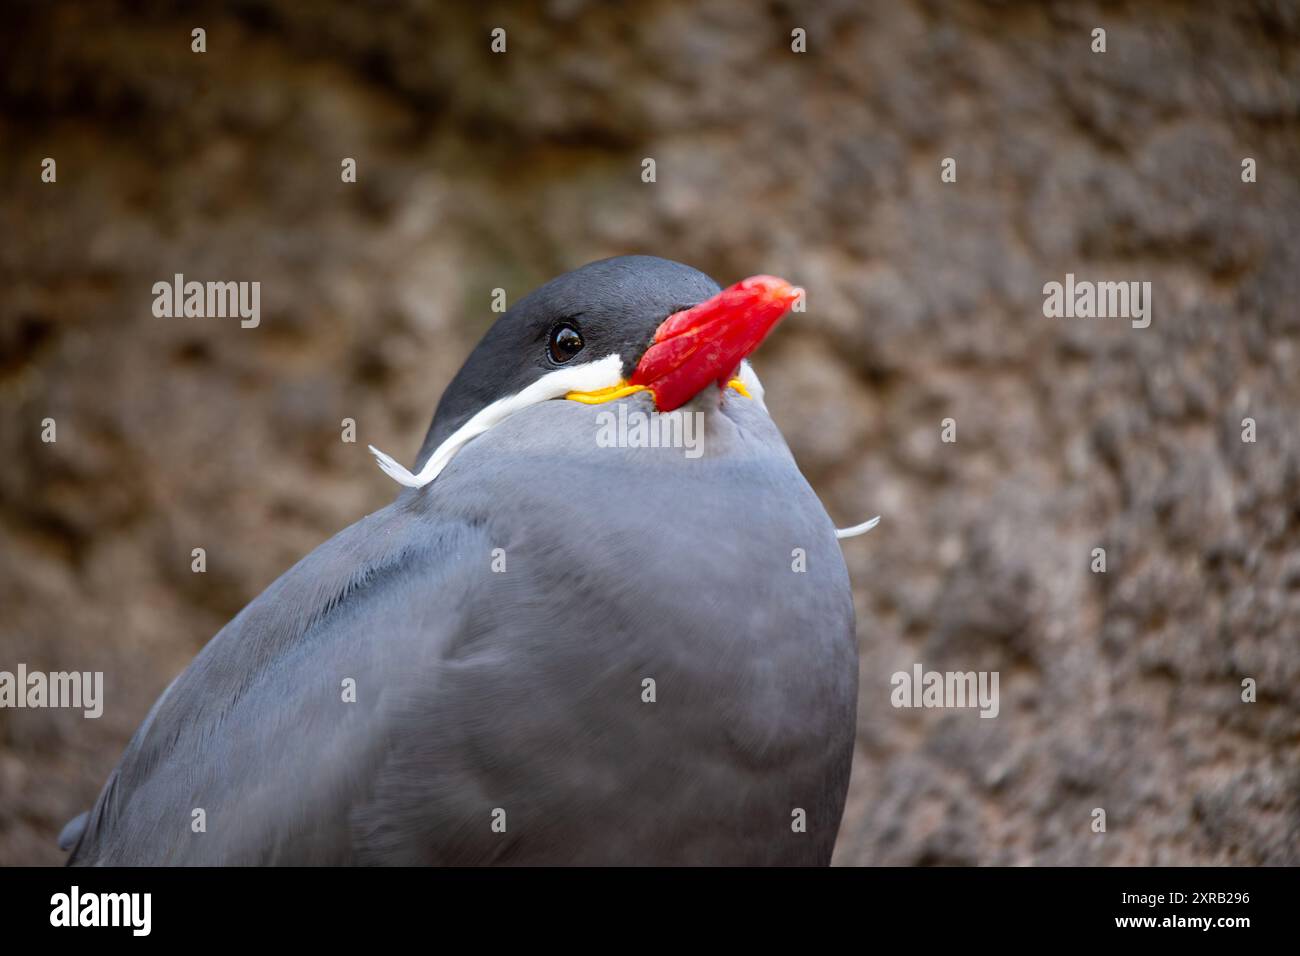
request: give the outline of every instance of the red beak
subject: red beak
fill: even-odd
[[[654,394],[656,406],[660,411],[670,411],[682,406],[713,381],[722,389],[737,374],[741,361],[755,350],[803,291],[781,279],[766,275],[757,275],[743,280],[703,302],[668,317],[657,329],[652,344],[642,357],[628,383],[648,387]]]

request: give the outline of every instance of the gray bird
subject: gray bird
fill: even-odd
[[[406,491],[304,557],[224,627],[155,702],[90,811],[70,823],[61,838],[73,864],[828,864],[845,802],[854,740],[857,680],[854,609],[836,531],[765,409],[763,391],[745,359],[787,310],[800,291],[773,277],[756,276],[723,291],[703,273],[665,259],[637,256],[599,261],[559,277],[522,299],[490,328],[445,392],[412,472],[378,451],[379,463]]]

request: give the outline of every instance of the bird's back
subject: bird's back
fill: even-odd
[[[729,394],[721,409],[708,413],[698,459],[677,448],[602,447],[599,416],[617,408],[551,401],[523,410],[467,446],[439,479],[337,535],[280,579],[216,637],[157,704],[99,798],[74,858],[79,863],[826,863],[838,828],[851,764],[857,671],[852,605],[846,573],[830,521],[758,404]],[[632,398],[626,408],[646,412],[648,401]],[[200,808],[207,832],[193,829]]]

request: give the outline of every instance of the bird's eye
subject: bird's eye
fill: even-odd
[[[560,364],[567,362],[583,348],[584,344],[581,334],[575,327],[569,324],[563,324],[556,327],[551,334],[548,349],[550,357],[555,363]]]

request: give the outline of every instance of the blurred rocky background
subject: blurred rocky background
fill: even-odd
[[[845,864],[1300,864],[1300,7],[1295,3],[636,3],[323,4],[256,0],[179,6],[123,2],[9,4],[0,38],[0,669],[104,670],[108,705],[97,722],[72,711],[0,710],[0,863],[61,863],[55,833],[91,801],[156,695],[225,621],[314,545],[395,496],[365,449],[369,441],[411,462],[442,389],[489,322],[493,287],[514,300],[547,278],[598,257],[639,251],[683,260],[727,283],[756,272],[776,272],[809,288],[809,312],[787,321],[756,359],[773,413],[839,525],[882,513],[880,528],[843,546],[856,590],[862,654],[859,752],[836,860]],[[174,275],[262,282],[261,327],[243,330],[234,319],[155,319],[151,286]],[[1001,714],[891,708],[890,675],[917,662],[932,670],[999,670]],[[1154,320],[1044,318],[1042,286],[1065,277],[1153,282]],[[507,54],[488,51],[495,26],[507,29]],[[40,182],[42,158],[57,159],[57,184]],[[207,549],[207,574],[190,572],[193,547]],[[356,158],[358,182],[340,182],[342,158]],[[957,159],[957,183],[940,182],[943,158]],[[342,419],[357,420],[357,444],[340,441]],[[191,53],[192,28],[206,29],[207,53]],[[806,29],[807,54],[791,52],[792,29]],[[1256,159],[1258,182],[1242,183],[1242,158]],[[57,420],[57,443],[41,442],[43,418]],[[644,157],[656,159],[657,183],[640,181]],[[1242,703],[1242,679],[1257,681],[1258,702]],[[1107,573],[1090,572],[1095,547],[1106,549]],[[957,442],[940,441],[942,419],[956,420]],[[1106,29],[1106,53],[1091,52],[1093,28]],[[1257,421],[1257,442],[1240,440],[1245,417]],[[1091,832],[1095,807],[1107,811],[1107,832]]]

